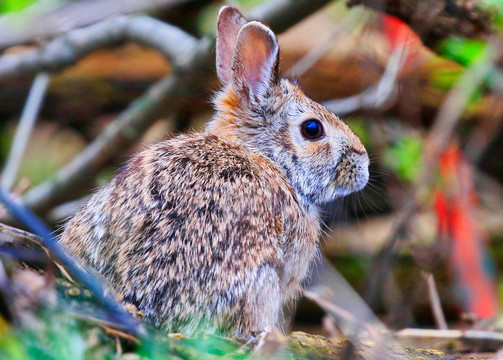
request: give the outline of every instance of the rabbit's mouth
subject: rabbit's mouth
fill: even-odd
[[[362,190],[366,185],[369,178],[369,173],[368,169],[369,165],[369,159],[366,152],[348,151],[342,155],[335,169],[335,173],[334,180],[338,194],[337,195],[342,197],[354,192]]]

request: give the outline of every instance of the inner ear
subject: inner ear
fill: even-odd
[[[230,82],[232,74],[232,63],[239,31],[243,25],[247,22],[245,18],[240,11],[233,7],[225,6],[221,8],[218,16],[217,27],[216,56],[216,64],[217,74],[221,82],[225,86]]]
[[[233,61],[232,70],[232,78],[233,86],[240,95],[250,100],[260,101],[273,84],[277,83],[279,79],[279,48],[277,40],[272,31],[264,25],[258,22],[252,21],[242,27],[238,35]]]

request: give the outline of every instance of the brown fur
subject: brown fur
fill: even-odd
[[[296,200],[295,195],[277,167],[262,157],[246,152],[226,141],[211,135],[193,134],[178,137],[159,144],[135,156],[113,181],[98,192],[84,208],[68,225],[62,240],[69,250],[105,275],[127,302],[133,303],[146,312],[147,317],[173,331],[182,331],[190,333],[199,328],[220,331],[226,330],[230,319],[236,336],[249,336],[252,330],[258,331],[277,321],[279,306],[284,296],[291,297],[301,281],[292,266],[285,267],[286,258],[293,258],[298,262],[309,262],[315,253],[319,227],[317,220],[306,217]],[[260,280],[261,272],[270,273],[267,279]],[[268,304],[271,294],[278,304]],[[264,311],[264,307],[275,307],[274,311]]]

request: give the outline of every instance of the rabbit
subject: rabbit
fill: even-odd
[[[295,83],[279,77],[279,48],[277,39],[271,30],[261,23],[247,20],[236,8],[227,6],[220,10],[217,23],[216,68],[222,88],[214,97],[215,113],[204,131],[178,135],[141,151],[126,163],[110,183],[99,189],[65,226],[60,241],[73,254],[103,275],[126,303],[132,303],[145,314],[146,319],[168,332],[181,332],[190,336],[202,331],[248,339],[279,325],[284,304],[295,300],[301,292],[301,282],[306,278],[310,264],[318,256],[320,232],[319,208],[325,203],[362,189],[368,181],[369,158],[362,142],[348,126],[332,113],[306,96]]]

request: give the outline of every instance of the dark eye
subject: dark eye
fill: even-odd
[[[301,124],[301,132],[304,138],[311,140],[316,140],[321,138],[324,134],[324,130],[322,125],[320,121],[315,119],[308,119]]]

